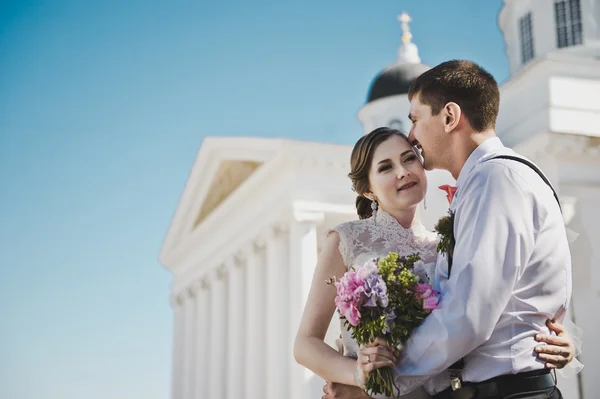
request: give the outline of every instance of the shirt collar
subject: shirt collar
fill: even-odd
[[[458,190],[464,183],[471,171],[482,158],[486,155],[492,152],[495,152],[505,147],[498,136],[489,138],[482,143],[472,152],[463,166],[461,170],[457,179],[456,184]]]

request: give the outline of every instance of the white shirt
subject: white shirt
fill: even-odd
[[[572,288],[570,255],[564,223],[558,204],[551,190],[532,168],[513,160],[488,160],[496,155],[517,155],[494,137],[484,142],[469,156],[457,180],[457,191],[450,207],[455,213],[454,229],[456,242],[450,280],[447,273],[447,261],[444,256],[438,256],[436,275],[442,295],[439,309],[433,311],[407,342],[401,360],[396,367],[396,383],[402,394],[415,388],[419,376],[436,376],[463,357],[465,361],[463,381],[479,382],[502,374],[511,374],[544,368],[544,362],[538,360],[534,350],[536,343],[534,336],[539,332],[547,332],[545,321],[553,317],[562,307],[568,308]],[[431,394],[449,387],[449,379],[437,376],[424,385]]]

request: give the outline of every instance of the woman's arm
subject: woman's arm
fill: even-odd
[[[356,364],[356,360],[342,355],[324,342],[324,338],[335,310],[335,304],[336,288],[325,283],[331,276],[341,277],[347,270],[339,250],[340,239],[338,232],[331,232],[328,236],[318,259],[306,304],[294,345],[294,356],[297,362],[327,381],[340,383],[348,385],[356,385],[353,377]]]

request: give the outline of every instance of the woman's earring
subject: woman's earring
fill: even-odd
[[[372,199],[371,202],[372,216],[375,220],[377,213],[378,208],[378,204],[376,200],[376,199]]]
[[[425,196],[423,200],[423,204],[425,211],[427,208],[427,204],[426,197]]]

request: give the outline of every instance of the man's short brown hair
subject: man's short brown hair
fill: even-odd
[[[497,82],[492,75],[474,62],[465,60],[451,60],[438,65],[420,75],[411,85],[408,94],[409,99],[418,94],[421,102],[430,106],[433,115],[437,115],[447,103],[454,102],[459,105],[473,129],[480,132],[490,129],[494,129],[499,110],[499,90]]]

